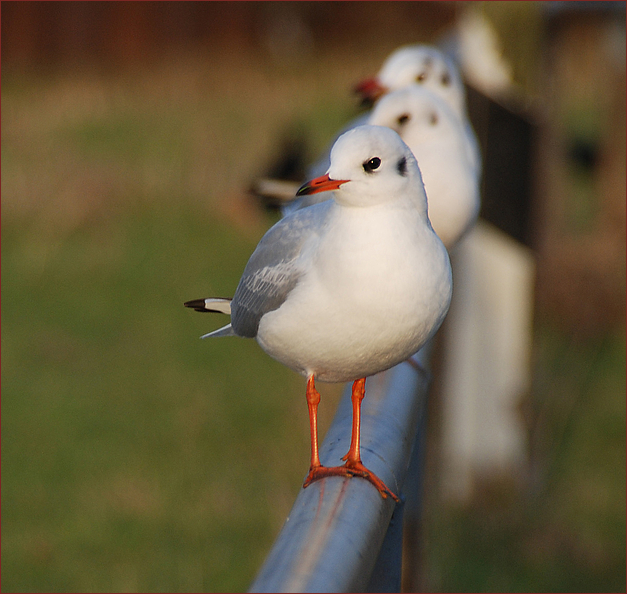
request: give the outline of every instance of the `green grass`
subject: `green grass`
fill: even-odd
[[[552,324],[542,322],[536,330],[536,359],[534,367],[534,386],[526,403],[531,451],[529,474],[516,483],[496,482],[484,486],[470,508],[444,509],[433,506],[427,520],[428,591],[505,592],[620,592],[625,590],[625,336],[623,331],[583,343],[570,340]]]
[[[315,72],[292,69],[268,72],[254,62],[234,69],[191,59],[163,65],[151,73],[103,77],[89,74],[48,78],[3,76],[2,188],[2,591],[34,591],[246,591],[294,501],[308,467],[309,443],[303,379],[266,356],[253,341],[233,339],[200,342],[199,337],[225,320],[184,309],[182,302],[206,295],[230,295],[255,244],[274,219],[244,199],[242,189],[273,158],[273,140],[292,122],[312,138],[312,154],[324,147],[352,110],[344,94],[346,72],[370,71],[360,54],[340,68],[328,57]],[[528,491],[497,487],[467,510],[435,509],[426,531],[427,581],[432,589],[471,591],[510,590],[625,590],[625,333],[575,347],[559,330],[539,325],[534,385],[529,404],[535,476]],[[338,389],[322,385],[321,432],[331,418]]]
[[[241,192],[255,168],[237,159],[242,136],[252,123],[245,97],[229,104],[204,102],[197,94],[150,105],[151,92],[128,80],[93,80],[88,77],[80,84],[62,79],[52,82],[3,80],[2,320],[2,445],[3,591],[243,591],[248,587],[292,505],[307,469],[309,440],[303,380],[264,354],[255,342],[238,339],[199,341],[199,336],[225,322],[226,318],[200,315],[183,307],[184,300],[210,295],[231,295],[254,245],[274,220],[245,202]]]
[[[245,588],[258,566],[280,519],[268,516],[267,505],[275,496],[275,480],[287,492],[279,496],[285,514],[307,464],[306,408],[303,403],[300,427],[288,420],[296,410],[299,379],[266,356],[251,340],[199,341],[198,336],[220,322],[182,308],[183,299],[198,296],[203,278],[213,279],[220,294],[231,293],[252,246],[225,225],[207,224],[201,216],[156,208],[69,234],[40,260],[30,251],[37,238],[24,229],[5,227],[3,235],[3,499],[3,591],[193,590],[232,591]],[[282,456],[273,437],[298,443],[293,448],[302,454],[292,468],[270,468],[273,459]]]

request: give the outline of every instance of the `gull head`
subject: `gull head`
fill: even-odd
[[[391,201],[404,196],[411,192],[424,194],[421,175],[414,155],[397,133],[389,128],[379,126],[365,125],[356,127],[340,136],[332,148],[328,176],[331,180],[344,180],[334,194],[335,201],[344,206],[369,206]]]
[[[445,100],[460,118],[465,114],[465,92],[462,80],[458,70],[453,61],[436,48],[426,45],[413,45],[399,48],[387,58],[377,76],[360,84],[356,89],[365,98],[374,100],[386,93],[407,87],[413,84],[424,86]]]
[[[410,86],[387,94],[375,105],[368,119],[369,124],[388,127],[396,131],[407,145],[416,152],[418,146],[447,139],[456,138],[462,139],[463,131],[458,119],[450,107],[438,96],[424,87],[416,85]]]

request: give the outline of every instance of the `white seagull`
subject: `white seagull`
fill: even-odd
[[[480,181],[466,149],[463,125],[447,103],[426,87],[411,85],[403,89],[389,93],[377,102],[368,120],[369,124],[389,127],[395,130],[412,151],[420,168],[428,200],[428,215],[434,229],[449,251],[475,223],[480,209]]]
[[[376,126],[360,126],[342,135],[333,146],[328,173],[301,185],[298,195],[334,190],[333,199],[299,210],[279,221],[264,235],[245,268],[233,299],[199,299],[184,304],[197,310],[230,313],[231,323],[204,336],[237,336],[255,338],[266,353],[306,377],[311,437],[311,465],[303,487],[320,478],[331,476],[359,476],[368,479],[384,497],[398,498],[382,481],[362,464],[360,456],[360,413],[366,377],[393,367],[419,350],[438,329],[448,311],[452,288],[451,270],[447,250],[431,227],[427,212],[427,201],[419,169],[411,151],[392,129]],[[320,398],[313,381],[317,380],[332,382],[352,381],[353,423],[351,444],[342,467],[322,467],[318,456],[317,409]]]

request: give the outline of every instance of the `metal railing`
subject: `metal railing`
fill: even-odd
[[[362,408],[361,453],[363,462],[402,499],[398,505],[389,497],[384,499],[369,482],[358,478],[329,477],[315,482],[301,490],[285,523],[256,579],[251,586],[250,592],[400,592],[404,501],[403,488],[406,482],[419,425],[424,414],[429,381],[428,373],[421,368],[405,362],[381,374],[368,378]],[[334,419],[320,450],[321,462],[326,465],[338,465],[350,444],[352,410],[349,385],[345,390]]]

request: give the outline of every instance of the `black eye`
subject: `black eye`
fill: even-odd
[[[379,167],[381,163],[381,159],[377,157],[374,157],[369,160],[368,161],[363,163],[363,167],[366,173],[371,173]]]
[[[420,72],[416,77],[416,82],[422,82],[426,79],[427,75],[426,72]]]
[[[436,112],[432,112],[430,115],[430,124],[432,125],[436,125],[438,122],[438,116]]]
[[[402,126],[403,125],[407,123],[411,118],[410,114],[405,113],[405,114],[400,115],[397,119],[397,123]]]
[[[449,86],[451,83],[451,78],[449,73],[447,72],[443,74],[441,78],[441,81],[444,86]]]

